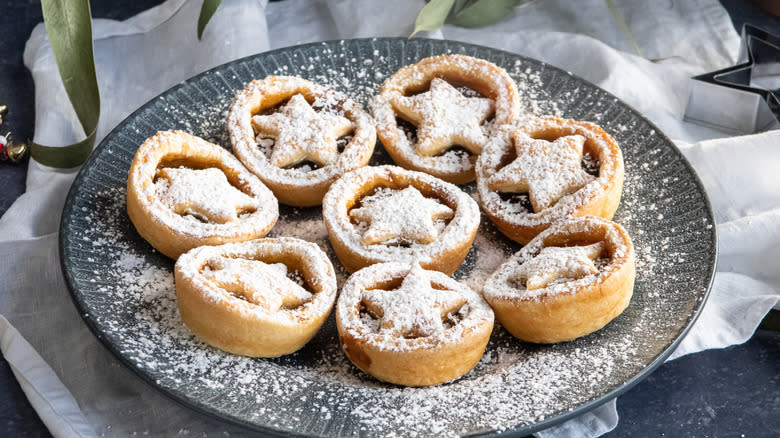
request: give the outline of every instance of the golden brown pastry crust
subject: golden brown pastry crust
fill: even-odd
[[[460,141],[434,135],[436,141],[445,141],[444,148],[457,145],[470,149],[470,155],[457,155],[451,151],[433,156],[419,150],[419,142],[413,144],[396,121],[396,117],[407,117],[398,111],[399,101],[429,89],[433,81],[454,86],[464,86],[476,91],[492,102],[490,114],[492,118],[491,125],[498,126],[513,122],[520,114],[519,97],[515,83],[503,69],[487,61],[463,55],[455,54],[430,57],[402,68],[386,80],[372,106],[372,112],[377,124],[377,135],[394,162],[405,168],[425,172],[452,183],[461,184],[474,180],[474,163],[487,139],[486,134],[479,138],[480,132],[474,132],[469,145],[457,143],[470,139],[455,135]],[[465,104],[467,98],[455,90],[455,98]],[[479,120],[467,120],[483,125],[484,118],[480,116]],[[463,123],[453,123],[454,128],[463,128]],[[439,114],[433,119],[442,119]],[[475,110],[479,111],[479,105],[475,105]],[[473,131],[484,131],[483,127]],[[419,122],[406,120],[414,124]]]
[[[465,258],[475,237],[480,218],[479,209],[475,201],[457,187],[424,173],[407,170],[396,166],[363,167],[347,174],[333,184],[323,200],[323,217],[330,241],[340,261],[349,272],[354,272],[364,267],[375,263],[395,261],[409,263],[417,261],[426,269],[434,269],[450,275],[459,267]],[[453,216],[431,243],[413,243],[408,245],[364,244],[361,239],[365,235],[349,215],[363,198],[383,188],[400,191],[408,187],[414,187],[426,198],[435,200],[452,210]]]
[[[501,232],[514,241],[524,244],[555,222],[567,217],[593,215],[611,219],[619,206],[624,178],[624,169],[622,153],[615,140],[595,124],[552,117],[542,117],[525,123],[517,129],[506,127],[501,134],[495,136],[477,161],[477,190],[480,206]],[[551,141],[568,136],[582,136],[585,140],[583,150],[599,162],[598,176],[574,192],[565,195],[553,205],[540,211],[530,211],[501,198],[498,192],[490,187],[490,178],[510,163],[516,156],[513,134],[517,131],[532,139],[541,139]]]
[[[479,294],[440,272],[423,270],[419,266],[400,263],[384,263],[370,266],[353,274],[343,287],[337,305],[336,318],[340,341],[346,356],[361,370],[383,381],[408,386],[434,385],[456,379],[470,371],[480,361],[493,328],[493,313]],[[385,298],[380,309],[384,313],[379,319],[365,311],[368,293]],[[406,283],[422,285],[406,287],[407,297],[393,298]],[[434,306],[431,320],[411,315],[423,315],[430,305]],[[383,320],[399,310],[409,312],[408,316],[395,314],[393,323]],[[413,327],[415,331],[428,330],[424,333],[407,334],[401,330],[404,323],[406,328]],[[409,307],[405,299],[416,300]],[[413,275],[419,277],[410,282],[408,278]]]
[[[334,270],[327,256],[316,244],[293,238],[268,238],[220,246],[196,248],[182,255],[175,264],[175,281],[179,311],[185,324],[200,338],[211,345],[234,354],[258,357],[273,357],[296,352],[313,337],[326,319],[336,298],[337,288]],[[269,298],[268,293],[288,294],[284,280],[269,290],[264,290],[264,279],[253,278],[237,270],[224,271],[235,281],[216,281],[212,267],[223,268],[226,260],[244,264],[258,261],[267,264],[284,264],[288,272],[298,272],[311,296],[292,308],[263,305]],[[254,281],[259,281],[256,291],[249,286]]]
[[[127,208],[128,214],[138,233],[160,252],[173,259],[192,248],[204,245],[215,245],[252,239],[265,236],[274,225],[278,217],[278,204],[272,193],[231,154],[223,148],[181,131],[167,131],[158,133],[146,140],[137,151],[130,167],[127,184]],[[161,200],[163,195],[157,182],[166,169],[182,167],[200,170],[219,169],[230,185],[251,199],[254,212],[240,214],[221,223],[197,220],[185,214],[179,214]]]
[[[630,237],[620,225],[599,217],[587,216],[563,220],[546,229],[503,264],[485,283],[483,295],[495,312],[497,318],[510,333],[521,340],[538,343],[553,343],[571,340],[599,330],[616,317],[628,306],[633,290],[635,275],[635,253]],[[527,290],[517,276],[528,274],[522,272],[523,266],[535,260],[545,248],[592,245],[600,243],[601,257],[609,259],[593,273],[568,281],[554,281],[541,288]]]
[[[234,152],[239,159],[272,190],[281,203],[296,206],[310,206],[319,205],[330,184],[346,172],[366,165],[371,157],[376,140],[376,131],[370,117],[361,106],[342,94],[301,78],[284,76],[270,76],[264,79],[253,81],[235,96],[228,115],[227,125]],[[297,95],[302,95],[310,105],[318,108],[321,114],[348,119],[352,124],[352,138],[332,162],[310,171],[277,167],[269,159],[264,149],[258,146],[257,133],[253,125],[253,117],[266,110],[272,109],[283,102],[292,100]]]

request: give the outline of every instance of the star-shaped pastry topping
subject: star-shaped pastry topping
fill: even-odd
[[[512,277],[513,281],[521,282],[525,280],[526,290],[533,290],[543,288],[558,280],[570,281],[582,278],[588,275],[599,272],[593,261],[600,257],[604,247],[602,241],[588,246],[556,247],[545,247],[532,259],[519,266]]]
[[[418,127],[416,153],[425,156],[434,156],[440,154],[453,145],[459,145],[476,154],[480,153],[486,138],[480,126],[494,111],[494,102],[489,98],[466,97],[446,81],[436,77],[431,81],[429,91],[412,96],[396,96],[391,103],[399,116]]]
[[[339,156],[337,144],[338,138],[347,134],[353,129],[353,124],[347,118],[333,114],[315,111],[302,94],[296,94],[276,113],[268,115],[257,115],[252,118],[253,127],[258,134],[275,137],[275,143],[270,159],[271,164],[277,167],[285,168],[299,163],[305,160],[310,160],[320,166],[324,166],[335,162]]]
[[[581,166],[585,137],[578,135],[571,135],[558,138],[552,142],[541,139],[534,139],[517,130],[512,136],[517,158],[487,179],[487,184],[491,190],[503,192],[528,193],[534,211],[539,212],[551,206],[563,196],[574,192],[594,180],[593,176],[585,172]]]
[[[281,263],[269,264],[255,260],[220,257],[209,262],[208,267],[211,269],[204,271],[204,276],[219,287],[268,311],[275,312],[283,308],[295,308],[312,299],[312,294],[287,276],[287,266]]]
[[[392,290],[373,289],[364,291],[362,301],[369,313],[375,317],[381,319],[380,332],[390,334],[398,337],[413,338],[424,337],[443,332],[445,328],[443,322],[450,315],[458,312],[466,302],[466,298],[454,291],[437,289],[432,287],[430,278],[425,270],[417,263],[409,272],[398,289]]]
[[[409,186],[401,190],[384,190],[363,199],[363,205],[350,211],[349,216],[359,221],[368,223],[369,227],[362,236],[361,242],[366,245],[382,243],[397,239],[407,242],[414,242],[423,244],[432,242],[437,238],[439,233],[435,221],[442,219],[451,219],[454,215],[453,209],[433,199],[424,197],[415,187]]]
[[[237,220],[239,213],[253,211],[258,208],[257,201],[230,184],[223,172],[218,168],[196,169],[181,168],[163,168],[158,170],[155,184],[159,200],[180,215],[191,215],[202,220],[221,224]]]

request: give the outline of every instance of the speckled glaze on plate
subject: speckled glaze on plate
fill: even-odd
[[[372,39],[317,43],[271,51],[220,66],[176,86],[143,106],[114,129],[92,154],[73,184],[63,211],[60,238],[62,269],[78,309],[93,332],[120,360],[161,391],[192,408],[265,433],[339,436],[420,435],[528,434],[581,414],[625,391],[654,370],[669,355],[696,318],[707,297],[716,263],[716,234],[709,201],[694,171],[668,138],[632,108],[592,84],[545,63],[498,50],[456,42],[418,39]],[[229,147],[224,120],[233,95],[251,80],[273,74],[297,75],[345,92],[365,106],[384,80],[397,69],[425,57],[445,53],[461,53],[486,59],[506,69],[519,85],[525,110],[596,122],[618,141],[625,156],[626,176],[623,199],[614,220],[624,226],[632,236],[637,251],[637,277],[633,300],[625,312],[602,330],[572,342],[546,346],[521,343],[497,326],[480,365],[460,380],[431,388],[404,388],[383,384],[359,372],[341,353],[332,316],[311,343],[295,354],[276,359],[252,359],[230,355],[199,342],[181,322],[177,312],[172,276],[173,261],[157,253],[136,232],[126,215],[124,194],[128,167],[139,144],[159,130],[180,129]],[[505,238],[483,217],[475,244],[455,277],[476,289],[501,262],[520,247]],[[282,206],[280,220],[269,236],[296,236],[316,242],[330,255],[342,285],[346,275],[329,246],[319,208],[297,209]],[[378,146],[371,164],[390,162],[382,148]],[[461,187],[473,194],[473,184]]]

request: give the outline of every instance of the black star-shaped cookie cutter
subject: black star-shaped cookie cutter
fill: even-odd
[[[738,63],[734,66],[693,77],[691,83],[689,98],[685,114],[685,120],[735,134],[744,134],[780,128],[780,41],[780,37],[748,24],[744,24],[742,32],[742,45]]]

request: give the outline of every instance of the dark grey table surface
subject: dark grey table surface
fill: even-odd
[[[619,398],[617,404],[620,420],[618,427],[607,436],[765,437],[780,436],[780,319],[777,312],[772,312],[752,338],[745,344],[721,350],[713,350],[687,356],[663,365],[655,372]],[[16,138],[31,138],[34,126],[34,87],[32,79],[22,62],[24,45],[33,27],[42,20],[39,0],[0,0],[0,105],[5,104],[11,109],[0,132],[13,131]],[[14,377],[7,361],[3,357],[0,361],[0,437],[46,437],[50,434],[29,403]],[[780,36],[780,19],[766,13],[744,0],[720,0],[728,11],[736,28],[740,30],[743,23],[751,23]],[[0,162],[0,216],[24,192],[27,160],[15,165]],[[158,0],[131,0],[97,1],[92,0],[93,17],[125,19],[162,1]]]

